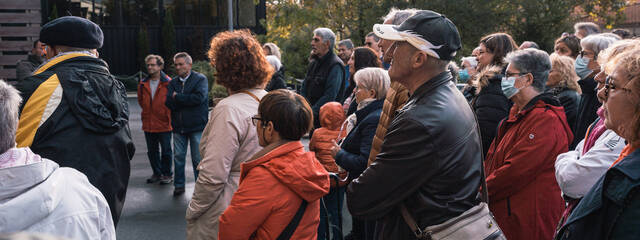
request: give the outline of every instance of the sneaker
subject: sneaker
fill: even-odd
[[[185,188],[183,187],[176,187],[174,190],[173,195],[176,196],[184,194],[185,190]]]
[[[153,174],[155,175],[153,175],[149,178],[146,181],[146,183],[150,184],[159,182],[161,179],[161,177],[157,175]]]
[[[173,180],[172,176],[161,176],[160,179],[160,184],[162,185],[169,184],[173,182]]]

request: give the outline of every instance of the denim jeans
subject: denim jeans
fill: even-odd
[[[198,172],[197,167],[201,159],[199,151],[199,145],[202,133],[202,131],[183,134],[173,132],[174,144],[174,160],[175,168],[174,187],[185,187],[185,164],[187,145],[189,145],[190,149],[193,170],[195,179],[197,180]]]
[[[326,231],[327,225],[326,218],[327,212],[329,216],[329,226],[332,237],[330,238],[333,240],[342,240],[343,238],[341,220],[341,214],[345,191],[345,187],[334,187],[336,188],[331,188],[329,193],[323,197],[324,205],[321,204],[320,209],[320,221],[318,229],[318,240],[328,240],[330,236],[326,236]]]
[[[172,159],[171,136],[171,132],[162,132],[156,133],[144,132],[147,146],[147,153],[152,170],[154,175],[159,176],[172,176]]]

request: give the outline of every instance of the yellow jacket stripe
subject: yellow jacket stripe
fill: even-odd
[[[29,147],[33,142],[36,132],[43,121],[44,121],[43,116],[53,94],[60,84],[59,80],[56,74],[55,74],[40,85],[27,101],[20,116],[16,137],[16,142],[18,147]]]
[[[34,75],[41,73],[45,71],[52,66],[53,66],[56,64],[65,60],[80,56],[91,56],[91,55],[84,53],[73,53],[71,54],[64,55],[57,57],[56,57],[49,62],[42,66],[34,72],[33,76]]]

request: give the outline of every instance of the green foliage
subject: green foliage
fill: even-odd
[[[175,73],[175,69],[173,67],[173,57],[176,52],[176,37],[175,28],[172,15],[172,11],[168,8],[164,17],[164,20],[162,28],[162,56],[165,61],[165,68],[167,72],[171,74]]]
[[[145,71],[145,64],[144,59],[149,52],[149,45],[147,28],[145,25],[141,25],[138,33],[137,40],[137,63],[140,64],[140,69],[141,71]]]
[[[210,64],[208,61],[194,61],[192,66],[192,70],[201,73],[207,77],[209,89],[213,88],[212,87],[215,83],[215,70]]]
[[[209,93],[209,98],[212,99],[220,98],[224,98],[228,96],[228,92],[226,88],[221,85],[217,84],[215,84],[211,89]]]
[[[313,29],[320,27],[330,28],[336,33],[338,40],[350,38],[356,46],[361,46],[365,35],[372,30],[373,23],[382,23],[382,19],[392,7],[403,9],[407,8],[428,9],[444,14],[455,23],[461,36],[463,47],[458,57],[469,55],[482,36],[496,32],[507,32],[519,43],[526,40],[537,42],[544,50],[553,51],[553,41],[564,32],[573,32],[572,24],[584,17],[590,17],[610,28],[623,19],[622,12],[626,1],[622,0],[456,0],[336,0],[328,1],[306,0],[267,0],[267,20],[261,23],[267,28],[267,34],[258,38],[263,42],[275,42],[281,49],[283,63],[287,70],[287,75],[297,78],[303,78],[306,71]]]
[[[51,13],[49,17],[49,20],[53,20],[58,18],[58,12],[56,4],[54,3],[52,8]]]

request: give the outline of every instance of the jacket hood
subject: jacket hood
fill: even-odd
[[[88,56],[78,56],[65,60],[51,67],[57,75],[63,88],[63,96],[67,103],[78,120],[85,129],[100,133],[111,133],[116,132],[128,125],[129,112],[125,88],[123,84],[112,76],[109,71],[106,63],[100,59]]]
[[[241,177],[241,182],[248,173],[253,167],[264,167],[276,178],[282,183],[302,198],[309,202],[318,200],[329,192],[330,186],[329,177],[328,173],[318,160],[317,162],[314,152],[305,152],[303,144],[299,141],[294,141],[282,145],[270,151],[263,156],[249,161],[242,164]]]
[[[511,116],[518,115],[524,115],[535,108],[545,108],[545,111],[552,111],[556,116],[562,120],[561,122],[564,130],[568,138],[568,142],[571,143],[574,137],[571,128],[567,123],[567,119],[564,108],[560,102],[557,97],[550,93],[542,93],[530,100],[525,106],[521,112],[516,113],[518,107],[514,105],[511,110],[509,120],[513,121]],[[518,118],[518,116],[515,117]]]
[[[37,163],[9,168],[0,169],[0,232],[6,232],[7,230],[24,229],[37,223],[44,219],[54,210],[61,200],[60,190],[65,187],[53,181],[48,181],[49,177],[59,168],[59,164],[47,159],[42,159],[42,161]],[[34,154],[29,156],[41,158]]]
[[[501,81],[502,77],[503,77],[502,72],[502,68],[499,66],[494,65],[492,66],[487,67],[482,71],[480,72],[476,78],[477,78],[476,89],[476,94],[480,93],[481,90],[486,87],[492,82]]]
[[[339,130],[345,119],[345,114],[341,104],[337,102],[328,102],[320,108],[319,113],[320,119],[320,125],[331,130]]]

